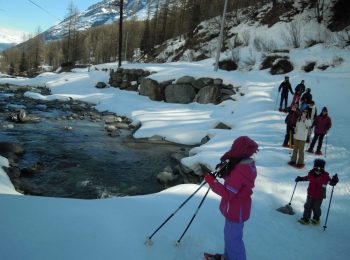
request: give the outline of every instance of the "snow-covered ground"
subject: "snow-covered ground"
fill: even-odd
[[[340,181],[335,188],[326,231],[322,231],[332,190],[330,186],[322,207],[321,226],[301,226],[296,220],[301,217],[306,196],[307,183],[299,183],[291,204],[297,215],[292,216],[279,213],[274,209],[288,204],[295,184],[294,177],[306,175],[312,166],[315,155],[305,154],[305,169],[297,170],[286,165],[290,158],[289,149],[281,147],[285,132],[284,115],[276,110],[277,89],[285,75],[272,76],[266,71],[235,72],[213,71],[212,60],[195,63],[142,64],[125,64],[123,68],[141,68],[158,72],[149,77],[161,81],[184,76],[223,78],[224,82],[242,86],[243,95],[237,102],[227,101],[218,105],[187,104],[183,105],[152,101],[134,92],[122,91],[116,88],[98,89],[94,87],[97,81],[108,82],[109,72],[78,70],[71,73],[56,74],[45,73],[33,79],[20,79],[0,78],[0,84],[7,83],[19,85],[48,86],[52,91],[52,96],[44,97],[35,93],[26,93],[30,97],[47,99],[71,97],[94,103],[99,110],[108,110],[141,122],[142,126],[135,134],[136,138],[162,135],[167,140],[185,144],[198,144],[204,136],[210,135],[210,142],[191,150],[191,155],[182,162],[192,168],[202,162],[213,168],[235,138],[245,134],[258,142],[260,151],[255,157],[258,171],[254,192],[251,219],[245,224],[244,237],[248,259],[348,259],[350,252],[348,244],[350,236],[350,182],[349,173],[350,139],[346,136],[350,129],[350,116],[346,107],[350,97],[350,56],[348,51],[315,47],[308,49],[297,49],[290,53],[291,60],[302,63],[310,57],[316,57],[319,62],[330,62],[336,54],[344,59],[342,64],[324,71],[316,70],[307,74],[298,69],[289,74],[293,88],[303,79],[312,92],[318,111],[327,106],[334,125],[327,136],[326,157],[326,168],[332,175],[338,173]],[[15,191],[6,174],[0,169],[0,259],[136,259],[201,259],[204,251],[223,252],[223,231],[224,217],[218,212],[219,197],[211,192],[178,247],[173,244],[181,235],[207,189],[203,187],[152,239],[155,244],[151,247],[144,245],[145,239],[199,186],[192,184],[176,186],[159,193],[150,195],[96,200],[84,200],[22,196]],[[232,126],[232,130],[212,129],[220,121]],[[99,68],[117,68],[115,63],[95,66]],[[1,157],[0,164],[6,166],[9,161]]]

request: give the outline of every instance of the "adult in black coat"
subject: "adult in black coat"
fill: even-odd
[[[311,89],[309,88],[307,88],[305,93],[302,96],[300,100],[301,101],[301,105],[300,110],[302,111],[308,108],[308,105],[311,103],[312,99]]]
[[[287,108],[288,100],[288,96],[289,90],[293,95],[294,93],[292,89],[291,85],[289,81],[289,77],[287,76],[286,75],[285,79],[280,85],[278,89],[279,92],[281,92],[281,94],[280,106],[279,110],[282,111],[282,105],[284,100],[284,107],[285,111]]]
[[[301,83],[298,84],[295,88],[295,94],[298,94],[300,97],[305,91],[304,79],[303,81],[302,79]]]

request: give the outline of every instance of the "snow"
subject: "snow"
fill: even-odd
[[[289,167],[287,163],[290,157],[289,150],[281,146],[285,131],[284,119],[286,115],[276,111],[277,90],[285,75],[271,76],[266,70],[238,71],[213,71],[213,59],[194,63],[181,62],[162,64],[124,64],[123,68],[142,68],[156,73],[148,76],[158,81],[173,79],[185,76],[222,78],[224,82],[242,86],[243,96],[235,96],[239,101],[227,101],[218,105],[186,104],[173,104],[152,101],[134,92],[124,91],[114,88],[98,89],[94,87],[98,81],[108,82],[109,72],[103,72],[101,68],[116,69],[116,63],[96,65],[89,73],[85,68],[62,74],[45,73],[33,79],[19,78],[0,78],[0,84],[8,83],[18,85],[46,86],[51,89],[53,95],[46,97],[34,92],[26,92],[28,97],[49,100],[74,98],[94,103],[100,111],[108,110],[142,123],[142,127],[134,134],[134,138],[149,137],[159,135],[172,142],[197,145],[182,162],[189,167],[195,168],[200,162],[213,169],[220,157],[238,136],[247,135],[258,142],[260,151],[255,155],[258,173],[254,192],[251,218],[245,223],[244,236],[248,259],[347,259],[350,254],[348,243],[350,231],[350,195],[349,161],[350,151],[350,139],[346,137],[350,129],[350,116],[346,108],[350,95],[349,82],[350,57],[349,50],[317,45],[311,48],[291,50],[289,57],[297,66],[289,75],[293,88],[303,79],[312,92],[318,111],[327,106],[334,125],[327,136],[326,156],[320,157],[326,160],[326,170],[332,174],[338,173],[340,181],[335,188],[326,231],[323,231],[331,190],[329,186],[322,207],[321,225],[317,227],[300,225],[296,220],[301,217],[306,196],[307,183],[298,183],[292,202],[296,215],[292,216],[279,213],[275,209],[288,204],[295,184],[294,177],[306,175],[312,166],[315,155],[305,154],[306,168],[299,170]],[[24,196],[19,195],[14,189],[5,172],[0,168],[0,203],[1,207],[0,222],[0,259],[163,259],[201,259],[204,251],[223,252],[223,231],[224,217],[218,212],[219,197],[211,191],[178,248],[173,244],[181,235],[205,193],[206,185],[151,239],[155,243],[151,247],[144,245],[145,241],[168,216],[174,212],[185,199],[200,186],[193,184],[178,185],[159,193],[141,196],[112,198],[96,200],[85,200]],[[307,73],[300,70],[307,60],[315,60],[319,64],[334,64],[325,71],[317,70]],[[232,130],[212,129],[219,121],[231,126]],[[199,142],[206,135],[210,136],[210,142],[200,146]],[[8,160],[0,156],[0,165],[8,166]],[[334,57],[341,57],[343,61],[340,65],[334,63]]]

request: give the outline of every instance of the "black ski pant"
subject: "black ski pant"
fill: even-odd
[[[310,145],[309,149],[312,150],[313,150],[314,147],[317,140],[318,140],[317,151],[321,151],[323,141],[325,134],[314,134],[314,136]]]
[[[288,93],[287,95],[282,93],[281,96],[280,105],[280,109],[282,109],[282,106],[284,100],[284,106],[285,110],[287,108],[288,98]]]
[[[294,130],[294,126],[289,124],[287,124],[286,128],[286,132],[284,142],[283,144],[286,145],[288,145],[291,140],[290,146],[291,145],[293,145],[293,139],[294,139],[293,137],[295,132]]]
[[[318,220],[320,219],[321,213],[321,206],[323,199],[314,199],[307,196],[307,199],[305,204],[304,205],[304,209],[303,218],[307,220],[309,220],[311,217],[311,213],[313,213],[313,219]]]

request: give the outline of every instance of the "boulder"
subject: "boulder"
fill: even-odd
[[[160,101],[164,100],[164,92],[163,90],[158,83],[158,82],[152,79],[146,78],[144,78],[141,82],[141,84],[139,90],[140,95],[147,96],[152,100],[156,101]]]
[[[206,86],[214,84],[213,83],[213,79],[211,78],[200,78],[194,81],[193,85],[196,89],[200,89]]]
[[[97,82],[96,86],[95,87],[100,89],[108,87],[106,86],[108,85],[104,82]]]
[[[192,102],[196,94],[196,93],[192,85],[186,84],[188,85],[182,84],[177,84],[173,85],[168,85],[165,89],[165,101],[169,103],[176,103],[187,104]]]
[[[221,95],[220,90],[221,89],[216,86],[206,86],[199,90],[199,91],[195,97],[193,102],[197,102],[203,104],[213,103],[214,104],[218,104]]]
[[[182,76],[184,77],[180,77],[176,82],[176,84],[189,84],[193,86],[194,82],[195,82],[195,78],[191,76]]]

